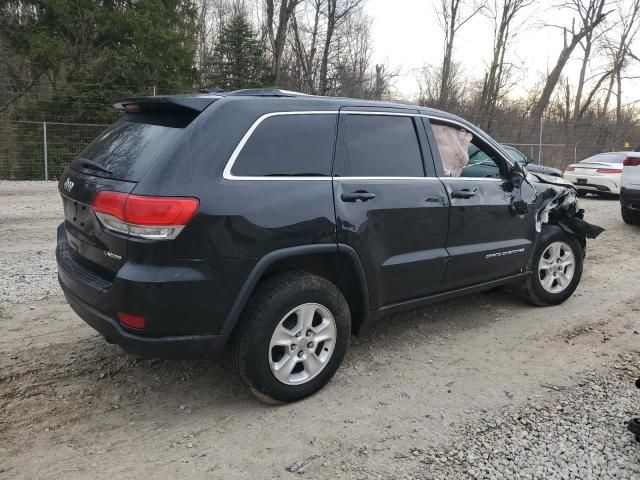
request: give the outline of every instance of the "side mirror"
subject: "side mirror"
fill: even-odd
[[[533,162],[533,159],[530,157],[528,155],[525,159],[525,163],[523,164],[528,165]]]
[[[526,172],[523,165],[522,164],[518,162],[514,162],[512,170],[512,176],[522,178],[526,177]]]

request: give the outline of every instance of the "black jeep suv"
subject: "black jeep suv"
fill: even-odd
[[[586,236],[596,236],[598,228],[585,223],[575,201],[575,192],[568,184],[535,177],[516,165],[493,139],[462,119],[440,111],[390,103],[308,96],[276,90],[251,90],[223,94],[132,98],[116,103],[123,115],[80,154],[58,182],[66,217],[58,229],[57,252],[60,284],[71,307],[106,339],[137,355],[173,357],[206,357],[228,346],[233,363],[244,382],[262,399],[291,402],[314,393],[330,380],[344,357],[352,335],[366,323],[387,314],[512,283],[535,305],[554,305],[569,298],[581,278]],[[474,177],[466,167],[454,174],[446,171],[433,127],[449,127],[454,134],[470,139],[474,162],[493,166],[494,175]]]

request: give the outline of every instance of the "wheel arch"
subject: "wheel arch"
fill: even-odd
[[[315,244],[283,248],[270,252],[262,257],[256,264],[239,291],[225,320],[221,333],[226,339],[230,336],[239,320],[251,296],[260,282],[273,275],[287,271],[300,271],[319,276],[335,284],[341,291],[348,302],[352,318],[352,332],[357,333],[366,321],[369,313],[369,299],[367,283],[362,264],[356,252],[349,246],[342,244]]]

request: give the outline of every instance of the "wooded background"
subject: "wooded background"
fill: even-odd
[[[517,145],[523,152],[548,165],[560,167],[600,151],[625,150],[640,142],[637,104],[640,92],[628,92],[634,65],[638,65],[637,34],[640,27],[640,0],[565,0],[556,7],[572,14],[571,24],[543,26],[563,32],[547,74],[525,95],[515,94],[517,80],[513,41],[526,42],[525,19],[535,14],[540,5],[533,0],[428,0],[442,30],[442,43],[428,48],[441,50],[441,63],[425,66],[419,74],[420,94],[412,99],[393,87],[403,65],[373,63],[372,20],[365,0],[0,0],[0,179],[55,178],[81,149],[118,116],[111,103],[126,96],[194,92],[214,85],[226,90],[253,87],[274,86],[311,94],[393,100],[431,106],[453,112],[479,125],[501,142]],[[456,43],[462,30],[482,22],[492,25],[493,43],[484,72],[465,72]],[[569,61],[581,62],[578,75],[567,74]],[[402,1],[393,1],[388,8],[402,8]]]

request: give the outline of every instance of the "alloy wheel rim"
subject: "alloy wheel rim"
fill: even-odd
[[[540,258],[538,269],[539,280],[544,290],[550,293],[560,293],[566,289],[570,284],[575,274],[575,256],[571,247],[567,244],[563,242],[553,242],[547,246]]]
[[[268,357],[271,371],[277,380],[288,385],[297,385],[305,383],[316,377],[328,364],[334,351],[337,335],[337,328],[335,319],[329,310],[322,305],[315,303],[305,303],[294,308],[285,315],[278,323],[272,335],[269,347]]]

